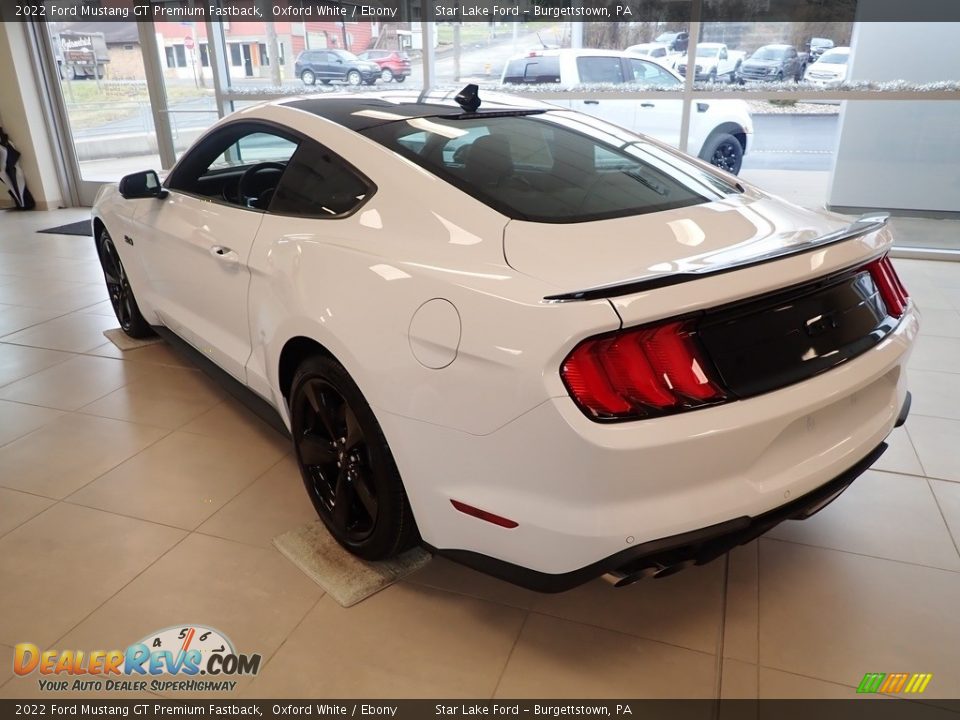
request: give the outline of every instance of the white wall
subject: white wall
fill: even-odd
[[[833,208],[870,208],[940,212],[960,212],[960,101],[847,101],[841,111],[839,141],[827,204]],[[920,83],[960,79],[960,23],[917,23],[861,22],[856,25],[852,42],[852,58],[848,76],[850,81],[881,81],[902,80]],[[922,6],[936,0],[912,0]]]
[[[21,164],[29,190],[36,200],[38,209],[51,209],[60,206],[62,202],[60,186],[54,156],[43,118],[40,90],[37,86],[31,60],[25,23],[0,22],[0,122],[17,148],[22,153]]]

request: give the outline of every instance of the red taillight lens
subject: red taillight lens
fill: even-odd
[[[727,395],[709,376],[708,364],[689,321],[672,321],[626,331],[615,335],[588,339],[578,345],[567,357],[561,367],[561,376],[574,400],[591,417],[602,420],[624,419],[671,413],[723,400]]]
[[[890,315],[898,318],[902,316],[906,308],[909,296],[897,274],[888,255],[869,263],[866,267],[870,274]]]

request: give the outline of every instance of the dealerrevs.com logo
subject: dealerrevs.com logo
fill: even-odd
[[[108,691],[157,692],[233,690],[238,682],[230,677],[258,674],[261,661],[261,654],[237,654],[231,641],[222,632],[199,624],[169,627],[151,634],[122,650],[41,650],[33,643],[22,643],[15,646],[13,669],[17,676],[39,675],[38,682],[41,691]]]

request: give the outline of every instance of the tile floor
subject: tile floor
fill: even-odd
[[[934,672],[928,697],[960,697],[960,343],[960,263],[896,262],[926,318],[911,365],[914,411],[906,427],[893,433],[891,451],[826,512],[804,523],[791,523],[707,566],[617,591],[599,581],[559,596],[539,596],[438,559],[407,580],[349,610],[342,609],[271,547],[270,538],[313,517],[285,442],[163,344],[121,353],[101,333],[114,325],[91,242],[88,238],[36,234],[32,231],[81,218],[85,210],[0,216],[0,697],[36,695],[36,680],[11,679],[12,648],[18,641],[59,648],[119,648],[161,627],[199,621],[225,630],[241,650],[264,654],[261,675],[237,687],[242,696],[500,696],[850,697],[865,671]]]

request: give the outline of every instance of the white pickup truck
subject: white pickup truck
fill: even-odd
[[[524,86],[552,85],[557,89],[597,86],[600,90],[619,85],[655,86],[677,90],[681,90],[683,81],[674,71],[655,61],[617,50],[581,49],[537,50],[508,59],[500,79],[506,90],[523,90]],[[752,129],[748,107],[743,100],[710,98],[695,102],[691,113],[687,151],[733,174],[739,172]],[[543,94],[541,99],[588,114],[635,132],[651,136],[679,148],[683,100],[652,95],[639,99],[624,93],[622,100],[609,97],[554,100]]]
[[[741,66],[746,56],[746,52],[729,50],[725,44],[719,43],[699,43],[696,48],[695,71],[695,79],[701,81],[716,81],[721,78],[725,78],[730,82],[734,82],[738,79]],[[686,76],[687,59],[684,58],[677,63],[677,70],[681,75]]]

